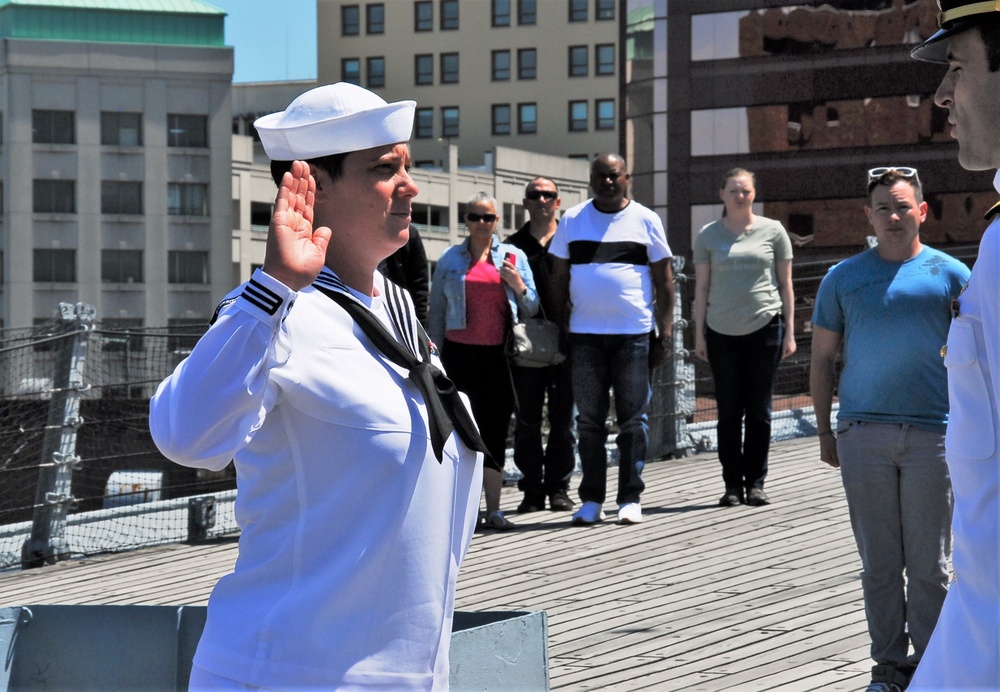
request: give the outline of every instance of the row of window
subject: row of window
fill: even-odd
[[[614,76],[616,72],[616,50],[614,44],[598,44],[594,46],[594,76]],[[586,45],[569,46],[568,77],[588,77],[590,73],[590,47]],[[491,81],[511,81],[513,65],[513,52],[509,49],[491,51]],[[517,80],[535,80],[538,72],[537,48],[524,48],[516,50],[517,64]],[[438,53],[439,84],[459,84],[459,52]],[[414,82],[417,86],[434,84],[435,58],[434,54],[419,54],[414,56]],[[366,76],[364,85],[370,88],[385,87],[386,63],[383,56],[365,58]],[[341,65],[341,81],[362,85],[361,58],[342,58]]]
[[[77,283],[76,249],[34,249],[33,254],[33,282]],[[102,249],[101,254],[101,280],[106,283],[144,283],[143,250]],[[209,284],[209,253],[205,251],[171,250],[168,254],[168,284]]]
[[[539,0],[491,0],[491,27],[510,27],[516,12],[517,25],[528,26],[537,24]],[[567,0],[568,22],[588,22],[591,1],[594,7],[594,18],[598,21],[614,21],[616,14],[616,0]],[[434,0],[416,0],[413,4],[414,32],[428,32],[434,30]],[[364,6],[364,26],[366,35],[385,34],[385,3],[369,3]],[[341,30],[343,36],[357,36],[361,35],[362,15],[360,5],[342,5],[341,10]],[[439,12],[439,30],[459,30],[459,0],[438,0]],[[548,5],[553,0],[546,0]]]
[[[33,184],[33,213],[73,214],[77,212],[76,197],[76,181],[60,179],[34,179]],[[130,181],[101,181],[101,214],[119,214],[140,215],[144,213],[143,196],[143,183]],[[167,214],[177,216],[209,216],[208,183],[167,183]]]
[[[32,110],[32,142],[40,144],[76,144],[75,112],[59,110]],[[101,112],[101,145],[133,147],[143,145],[142,113]],[[167,114],[167,147],[208,148],[208,120],[206,115]]]
[[[515,107],[510,104],[492,104],[491,109],[491,131],[493,135],[509,135],[513,133]],[[590,130],[590,103],[586,100],[568,101],[568,132],[585,132]],[[594,99],[594,117],[593,126],[595,130],[613,130],[616,126],[616,108],[614,99]],[[538,105],[533,103],[516,103],[517,134],[533,134],[538,132]],[[415,139],[427,139],[435,137],[434,108],[416,108],[413,135]],[[441,137],[459,137],[459,106],[448,106],[440,108],[441,118]]]

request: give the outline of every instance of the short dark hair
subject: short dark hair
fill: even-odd
[[[555,189],[558,196],[559,191],[559,187],[555,181],[549,178],[542,176],[537,176],[526,184],[525,192],[527,192],[527,188],[531,186],[534,182],[539,181],[545,181],[551,183]]]
[[[879,186],[893,187],[898,182],[904,182],[908,184],[913,188],[916,200],[918,204],[924,201],[922,190],[922,185],[917,175],[908,177],[895,170],[889,170],[871,181],[868,185],[868,199],[870,205],[874,189]]]
[[[993,12],[988,14],[974,25],[979,31],[986,49],[986,55],[990,71],[993,72],[1000,70],[1000,13]]]
[[[343,173],[343,164],[346,157],[349,152],[336,154],[306,160],[306,163],[313,165],[327,173],[332,181],[336,181]],[[280,185],[281,180],[285,172],[290,171],[293,161],[277,160],[270,161],[270,170],[272,179],[276,186]]]

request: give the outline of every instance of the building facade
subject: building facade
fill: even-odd
[[[449,145],[458,145],[461,166],[479,166],[496,146],[588,160],[598,153],[617,150],[620,141],[619,56],[620,0],[385,0],[377,3],[354,0],[317,0],[318,83],[349,81],[371,89],[389,101],[411,99],[418,102],[412,147],[416,163],[440,167],[447,161]]]
[[[224,45],[222,12],[197,0],[177,0],[157,5],[170,11],[148,10],[152,4],[91,1],[84,3],[19,2],[0,5],[0,199],[0,317],[4,326],[23,327],[57,315],[60,302],[93,304],[100,318],[125,327],[203,324],[231,282],[230,214],[231,126],[230,88],[234,51]]]
[[[957,164],[957,146],[948,134],[947,112],[933,105],[933,96],[945,67],[911,60],[908,50],[937,29],[937,6],[934,0],[833,0],[797,3],[778,0],[624,0],[625,149],[634,173],[633,195],[651,204],[667,222],[673,250],[690,258],[693,235],[721,212],[718,190],[726,170],[740,165],[756,172],[759,213],[780,220],[794,236],[797,265],[811,256],[844,255],[862,246],[870,230],[863,212],[867,170],[876,166],[910,166],[918,168],[930,210],[921,231],[924,242],[961,252],[963,246],[974,249],[985,226],[981,217],[995,199],[991,172],[967,172]]]

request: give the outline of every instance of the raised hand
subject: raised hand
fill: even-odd
[[[313,228],[316,183],[307,164],[302,161],[294,161],[290,171],[285,173],[279,186],[268,233],[263,270],[293,290],[299,290],[311,284],[324,266],[331,230],[327,227]]]

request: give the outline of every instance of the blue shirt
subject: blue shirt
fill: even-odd
[[[812,321],[815,325],[843,335],[844,367],[840,377],[838,420],[858,420],[889,423],[907,423],[939,432],[946,431],[949,407],[946,371],[940,350],[946,342],[951,318],[951,300],[957,297],[968,280],[971,271],[959,261],[933,248],[924,247],[916,257],[901,263],[883,260],[873,248],[833,266],[819,287]]]

